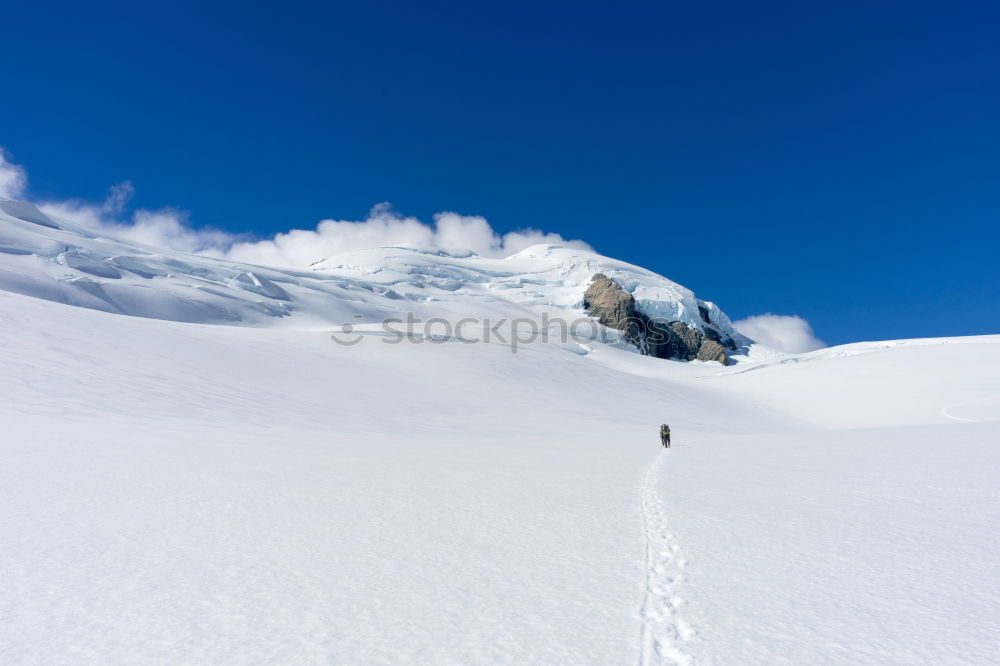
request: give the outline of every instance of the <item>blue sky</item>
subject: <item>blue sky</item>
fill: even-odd
[[[987,3],[440,3],[102,4],[10,3],[4,11],[0,145],[30,173],[30,197],[103,199],[110,184],[132,180],[135,208],[174,206],[190,212],[191,224],[265,236],[292,228],[311,228],[320,218],[361,219],[379,201],[427,221],[440,210],[485,216],[499,233],[530,226],[584,240],[602,253],[648,267],[690,287],[736,318],[767,312],[803,315],[826,342],[1000,332],[1000,231],[1000,10]]]

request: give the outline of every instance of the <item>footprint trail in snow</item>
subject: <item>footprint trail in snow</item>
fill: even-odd
[[[694,636],[694,631],[678,614],[685,601],[677,594],[677,587],[685,582],[684,570],[686,563],[665,519],[662,502],[656,490],[656,483],[668,452],[661,452],[646,470],[641,487],[641,506],[646,545],[646,575],[644,600],[640,611],[641,625],[639,666],[687,665],[692,663],[692,657],[684,650],[685,644]]]

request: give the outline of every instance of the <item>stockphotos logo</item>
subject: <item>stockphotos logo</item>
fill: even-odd
[[[502,318],[498,319],[466,317],[454,321],[443,317],[433,317],[425,320],[418,318],[412,313],[406,313],[405,318],[392,317],[373,324],[364,323],[364,315],[354,314],[354,322],[346,322],[329,335],[336,344],[349,347],[357,345],[370,338],[375,338],[384,344],[439,344],[453,342],[464,344],[493,343],[508,345],[513,353],[525,345],[556,342],[560,343],[615,342],[623,340],[642,347],[664,341],[658,327],[651,327],[649,320],[635,318],[625,322],[622,331],[610,329],[589,318],[583,317],[570,320],[542,314],[540,318]]]

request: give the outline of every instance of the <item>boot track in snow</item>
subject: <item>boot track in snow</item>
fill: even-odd
[[[644,599],[640,611],[641,624],[639,666],[689,665],[693,659],[684,651],[684,645],[695,633],[677,614],[684,602],[675,589],[686,580],[683,571],[686,563],[665,520],[662,502],[656,490],[656,482],[669,451],[664,451],[657,455],[644,474],[640,491],[641,509],[646,546],[646,574]]]

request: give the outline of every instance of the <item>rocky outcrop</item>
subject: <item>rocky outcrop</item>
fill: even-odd
[[[682,360],[698,360],[717,361],[726,365],[727,359],[725,347],[718,341],[710,337],[700,329],[692,327],[683,322],[675,321],[667,323],[645,319],[646,332],[645,341],[650,356]],[[717,338],[718,334],[712,331]]]
[[[704,339],[700,346],[696,358],[702,361],[717,361],[726,366],[728,360],[725,348],[720,344],[714,340]]]
[[[592,281],[584,296],[584,306],[588,313],[604,325],[619,330],[626,330],[630,323],[635,318],[634,297],[615,282],[603,274],[599,273],[593,276]]]
[[[682,356],[690,360],[696,356],[704,339],[702,332],[698,329],[692,328],[682,322],[676,321],[669,324],[671,331],[677,338]]]
[[[592,281],[584,296],[584,307],[588,313],[604,325],[623,332],[623,338],[644,354],[665,359],[716,361],[725,365],[727,361],[725,343],[733,344],[731,340],[727,341],[711,326],[707,310],[699,306],[699,313],[706,324],[704,330],[690,326],[682,321],[665,322],[660,320],[653,320],[636,309],[634,297],[606,275],[599,273],[593,276]]]

